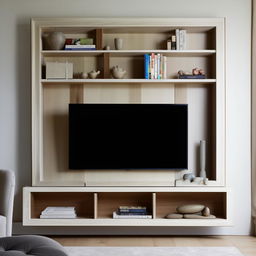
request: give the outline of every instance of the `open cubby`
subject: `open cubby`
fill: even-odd
[[[176,192],[170,193],[164,192],[156,193],[156,200],[157,204],[156,211],[156,218],[164,218],[167,214],[171,213],[175,213],[178,206],[189,204],[199,204],[204,205],[210,208],[211,214],[215,215],[217,218],[221,218],[226,219],[227,215],[226,214],[226,193],[222,192],[210,192],[206,193],[194,192]]]
[[[147,207],[148,213],[148,214],[152,214],[152,193],[147,193],[143,192],[139,193],[128,192],[116,193],[107,192],[103,193],[98,193],[98,215],[97,213],[98,218],[112,218],[113,212],[116,211],[119,206],[143,206]]]
[[[55,207],[59,206],[60,207],[70,206],[75,207],[78,218],[94,218],[94,194],[86,192],[71,192],[73,193],[67,192],[35,192],[31,194],[31,218],[39,218],[41,213],[45,208],[50,206]]]

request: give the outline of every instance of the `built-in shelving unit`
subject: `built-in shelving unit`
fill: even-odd
[[[81,188],[75,187],[38,187],[34,188],[24,188],[24,203],[23,220],[25,225],[36,226],[130,226],[230,226],[228,207],[229,203],[229,190],[222,188],[198,188],[197,190],[189,188],[177,188],[173,187],[167,188],[158,187],[150,188],[108,187]],[[212,209],[212,213],[216,215],[217,219],[171,219],[173,220],[163,218],[170,212],[174,212],[178,204],[187,204],[189,203],[197,203],[204,204]],[[120,219],[112,219],[112,213],[121,205],[140,205],[147,206],[149,213],[153,215],[153,219]],[[39,219],[40,213],[48,206],[70,206],[71,203],[77,210],[78,217],[74,219]],[[24,210],[29,208],[30,211]]]
[[[230,225],[230,216],[229,191],[226,186],[225,141],[225,20],[221,18],[188,19],[174,18],[153,18],[129,19],[115,18],[111,19],[89,18],[38,18],[31,21],[32,39],[32,187],[24,188],[23,224],[35,226],[221,226]],[[167,103],[188,104],[189,117],[188,124],[188,170],[69,170],[68,165],[68,103]],[[48,50],[44,48],[43,37],[48,33],[53,31],[63,32],[67,38],[77,38],[92,37],[96,46],[96,50],[86,51]],[[209,179],[208,185],[189,187],[175,187],[175,180],[180,178],[189,170],[198,176],[199,170],[198,149],[200,140],[207,140],[207,175]],[[96,79],[45,79],[45,62],[72,62],[74,73],[88,72],[92,70],[101,70],[100,76]],[[165,215],[174,211],[177,206],[189,203],[203,203],[210,207],[217,219],[188,220],[190,219],[172,220],[164,219]],[[167,79],[144,79],[144,54],[159,53],[167,57]],[[123,220],[111,218],[112,212],[121,204],[146,204],[153,215],[153,219]],[[76,206],[79,218],[70,220],[39,219],[39,214],[46,206],[71,206]],[[187,30],[187,46],[185,50],[167,50],[166,41],[176,28]],[[206,73],[206,79],[178,79],[177,74],[179,70],[190,71],[196,67],[204,69]],[[112,79],[111,68],[117,65],[125,69],[127,73],[124,79]],[[124,43],[123,50],[115,50],[113,38],[122,38]],[[111,50],[103,50],[108,45]]]

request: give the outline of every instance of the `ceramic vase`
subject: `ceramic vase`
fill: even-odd
[[[65,44],[65,37],[64,33],[55,31],[55,32],[50,32],[46,38],[47,45],[50,51],[51,50],[62,50]]]
[[[121,38],[115,38],[114,41],[115,45],[115,49],[117,50],[121,50],[123,47],[123,39]]]

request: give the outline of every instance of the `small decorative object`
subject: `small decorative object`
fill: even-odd
[[[115,38],[114,41],[115,45],[115,49],[117,50],[121,50],[123,47],[123,39],[121,38]]]
[[[205,73],[206,72],[202,69],[196,68],[194,68],[190,74],[190,72],[186,72],[182,70],[179,70],[178,73],[178,78],[181,79],[204,79],[206,78]]]
[[[64,48],[65,42],[65,37],[64,33],[55,31],[50,33],[45,37],[45,39],[47,44],[47,48],[49,48],[49,50],[62,50]]]
[[[198,68],[194,68],[193,70],[192,68],[192,75],[199,75],[200,73]]]
[[[204,205],[196,204],[193,204],[189,205],[184,205],[177,207],[176,211],[178,212],[176,213],[185,214],[192,214],[200,212],[203,210],[204,210],[205,206]]]
[[[214,219],[217,217],[213,215],[206,216],[202,216],[194,214],[185,214],[182,216],[186,219]]]
[[[86,72],[82,72],[81,75],[82,80],[83,79],[87,79],[88,77],[88,73]]]
[[[170,219],[179,219],[183,218],[188,219],[213,219],[217,217],[213,215],[211,215],[210,210],[207,206],[202,205],[198,204],[191,204],[189,205],[184,205],[177,207],[176,211],[178,212],[172,213],[171,213],[165,216],[165,218]]]
[[[126,72],[125,70],[117,66],[115,66],[111,69],[112,75],[115,79],[120,79],[124,78],[124,77],[126,73]]]
[[[72,79],[73,77],[73,63],[67,63],[69,62],[64,63],[58,62],[46,62],[46,79]]]
[[[97,77],[100,73],[100,71],[98,71],[92,70],[94,71],[90,71],[88,74],[91,79],[96,79]]]
[[[77,73],[73,73],[73,78],[76,79],[81,79],[82,77],[82,72],[75,72]]]
[[[207,207],[206,206],[202,212],[202,215],[205,216],[210,216],[210,209]]]
[[[201,140],[200,143],[200,177],[205,178],[206,178],[206,142],[205,140]]]
[[[195,179],[195,175],[192,173],[186,173],[188,174],[184,174],[183,179],[184,180],[189,180],[191,182]]]
[[[105,45],[105,50],[110,50],[110,46],[108,44],[106,47]]]
[[[191,173],[186,173],[188,174],[184,174],[182,179],[179,179],[175,180],[175,186],[197,186],[208,185],[209,182],[208,178],[199,177],[195,177],[195,175]]]
[[[165,216],[165,218],[170,219],[179,219],[183,218],[183,214],[173,213],[174,214],[169,214]]]

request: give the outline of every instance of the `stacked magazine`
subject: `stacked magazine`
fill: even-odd
[[[48,207],[42,211],[40,217],[42,219],[72,219],[77,217],[75,209],[75,207]]]
[[[142,206],[121,206],[116,210],[118,211],[113,212],[113,219],[152,219],[152,215],[148,214],[147,208]]]

